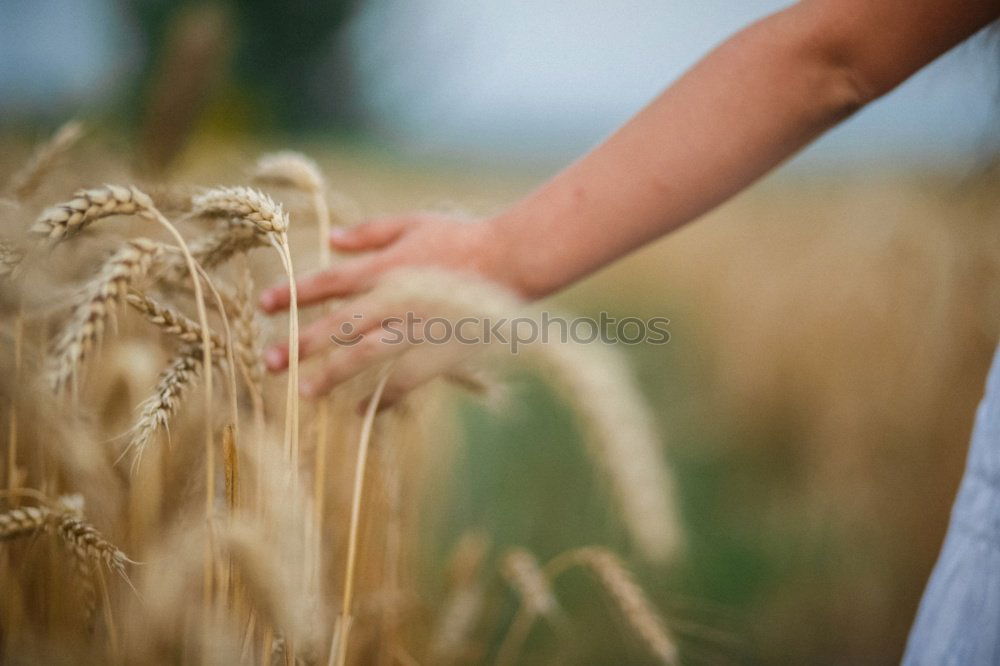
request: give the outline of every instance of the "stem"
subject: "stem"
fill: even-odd
[[[206,397],[204,403],[206,472],[206,522],[210,531],[213,511],[215,490],[214,485],[214,452],[212,394],[212,380],[211,345],[207,314],[198,266],[190,252],[188,246],[179,232],[156,208],[149,208],[150,215],[172,235],[184,256],[192,282],[202,336],[202,360],[205,378],[204,382]],[[212,551],[207,546],[204,570],[203,593],[203,601],[206,609],[210,606],[212,585]]]
[[[327,459],[327,437],[329,425],[330,405],[330,398],[325,396],[317,403],[316,414],[316,432],[313,489],[314,493],[315,557],[314,585],[318,596],[322,594],[320,573],[323,548],[323,524],[325,505],[325,483]],[[319,268],[328,268],[332,263],[332,254],[329,244],[329,237],[331,226],[331,218],[323,187],[312,190],[313,206],[316,214],[319,239]]]
[[[7,489],[16,490],[18,484],[17,463],[18,425],[16,397],[12,396],[10,403],[10,412],[7,465]],[[24,326],[23,313],[19,307],[14,324],[14,361],[15,385],[20,385],[20,379],[22,360],[23,330]]]
[[[354,479],[350,520],[348,546],[344,585],[343,602],[341,614],[342,630],[337,652],[337,666],[344,666],[346,662],[355,569],[359,528],[361,503],[363,492],[365,469],[376,411],[391,371],[391,364],[382,368],[374,391],[366,409],[359,440],[357,460]]]
[[[288,371],[288,387],[286,399],[285,437],[284,442],[286,455],[291,462],[293,471],[297,473],[298,467],[298,389],[299,343],[297,291],[288,243],[286,235],[281,235],[275,242],[289,280],[290,299],[289,312],[289,348]]]

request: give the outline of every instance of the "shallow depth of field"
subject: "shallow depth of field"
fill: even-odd
[[[268,94],[276,81],[246,83],[246,66],[208,13],[195,22],[189,55],[152,64],[132,110],[83,108],[36,125],[25,120],[0,129],[0,182],[6,183],[65,115],[80,115],[89,129],[22,202],[0,206],[0,233],[32,261],[3,288],[0,514],[39,505],[67,517],[82,516],[134,562],[94,563],[82,575],[59,518],[0,542],[0,612],[0,663],[157,662],[335,663],[346,623],[342,614],[356,456],[368,420],[374,427],[357,547],[347,663],[657,663],[674,654],[685,664],[896,663],[941,542],[985,375],[1000,332],[1000,183],[978,154],[956,165],[894,163],[781,171],[700,221],[532,308],[582,314],[670,318],[670,344],[618,347],[641,394],[632,407],[652,417],[663,465],[673,475],[684,548],[672,561],[645,557],[614,481],[589,439],[586,399],[567,398],[550,366],[506,359],[420,389],[401,408],[367,418],[354,408],[377,386],[374,371],[335,395],[321,434],[317,404],[301,401],[299,426],[301,486],[289,469],[284,375],[265,380],[263,426],[248,378],[237,375],[238,453],[231,450],[229,373],[223,359],[213,374],[214,496],[206,509],[204,383],[200,378],[138,463],[125,445],[163,366],[201,338],[181,339],[123,302],[81,365],[84,390],[52,392],[42,373],[77,291],[124,240],[140,236],[176,242],[152,221],[126,216],[101,220],[43,253],[28,230],[48,206],[72,200],[76,188],[133,183],[148,192],[189,243],[216,228],[213,218],[188,218],[195,187],[250,184],[263,188],[289,212],[289,253],[298,275],[318,267],[317,216],[307,193],[253,179],[259,156],[292,148],[314,159],[324,175],[334,224],[351,224],[371,215],[427,209],[486,216],[528,192],[552,170],[537,161],[430,159],[387,148],[336,113],[335,129],[300,128]],[[239,295],[249,269],[256,289],[284,278],[280,256],[268,245],[211,272],[226,298]],[[648,607],[623,611],[588,558],[602,561],[611,552]],[[148,292],[198,322],[198,309],[184,282],[155,281]],[[237,75],[199,82],[200,64],[232,57]],[[168,26],[154,42],[184,45],[184,26],[148,15]],[[288,321],[259,321],[262,340],[283,339]],[[529,590],[534,561],[558,575]],[[244,112],[258,94],[274,115]],[[629,395],[609,380],[607,403]],[[330,447],[317,477],[317,441]],[[212,329],[223,329],[208,295]],[[317,315],[303,308],[303,325]]]

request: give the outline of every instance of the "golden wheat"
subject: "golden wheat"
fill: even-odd
[[[46,528],[52,512],[46,507],[42,507],[27,506],[29,507],[16,508],[0,514],[0,540],[8,540],[36,533]]]
[[[175,336],[183,342],[200,344],[201,331],[199,324],[167,304],[159,302],[142,292],[133,289],[128,292],[126,297],[128,304],[152,323],[157,326],[165,333]],[[210,337],[213,354],[222,354],[226,347],[224,340],[216,331],[210,331]]]
[[[152,395],[140,405],[140,415],[132,430],[126,451],[132,451],[137,462],[141,459],[146,447],[159,430],[167,428],[171,416],[177,412],[186,392],[192,385],[202,366],[202,353],[199,345],[186,345],[180,349],[173,359],[162,372]]]
[[[145,276],[156,259],[162,252],[162,244],[142,238],[129,241],[105,262],[100,272],[86,287],[69,323],[55,346],[51,361],[50,384],[55,391],[62,390],[78,371],[79,366],[94,345],[100,341],[108,319],[113,316],[115,308],[123,301],[129,288]]]
[[[28,233],[42,249],[81,234],[92,222],[115,215],[135,215],[161,224],[172,235],[173,245],[140,238],[125,242],[94,272],[95,243],[81,246],[81,252],[44,254],[67,264],[61,275],[90,274],[64,323],[47,307],[27,310],[0,351],[14,353],[17,371],[0,380],[8,434],[4,473],[11,497],[36,497],[35,507],[12,502],[0,516],[0,540],[13,541],[39,535],[67,546],[72,569],[43,550],[24,560],[29,544],[0,551],[0,577],[13,582],[0,605],[0,654],[28,662],[46,662],[49,648],[95,663],[270,663],[275,656],[286,663],[417,663],[412,655],[440,664],[481,659],[491,649],[476,633],[480,629],[497,633],[497,590],[484,565],[489,550],[485,538],[467,538],[452,564],[452,583],[439,609],[430,608],[417,596],[409,556],[419,535],[406,491],[419,480],[420,444],[440,421],[421,396],[401,400],[388,419],[378,414],[382,391],[394,401],[410,376],[385,369],[373,386],[374,372],[342,386],[335,401],[318,406],[314,456],[299,462],[296,351],[298,328],[294,290],[289,322],[290,370],[286,394],[284,447],[264,409],[280,388],[264,376],[249,250],[270,244],[277,249],[289,281],[295,283],[285,207],[268,196],[245,186],[184,192],[171,185],[154,186],[152,199],[134,185],[79,189],[71,200],[45,210]],[[375,298],[404,303],[414,293],[450,312],[521,313],[522,304],[492,287],[453,277],[376,289]],[[79,376],[120,305],[140,316],[125,322],[117,336],[134,351],[91,369],[71,407],[43,419],[25,385],[38,361],[46,361],[53,386],[62,391]],[[303,155],[284,153],[261,158],[256,175],[258,182],[301,190],[312,197],[312,215],[294,207],[317,226],[321,266],[328,265],[329,193],[321,170]],[[552,587],[528,550],[507,551],[499,569],[522,598],[521,616],[546,619],[560,641],[567,622]],[[496,391],[497,381],[476,365],[462,364],[443,372],[449,382],[482,394]],[[206,364],[229,370],[231,409],[220,432],[212,424],[219,405]],[[78,489],[86,492],[95,517],[145,565],[133,568],[122,550],[84,517],[80,497],[43,498]],[[217,225],[187,242],[160,209],[175,210],[193,231],[196,217],[221,218]],[[106,444],[131,421],[123,454],[134,453],[132,475],[116,470]],[[0,278],[23,264],[20,238],[0,243]],[[500,646],[499,662],[517,656],[530,622]],[[183,401],[200,380],[204,385],[201,415]],[[219,330],[210,327],[201,288],[213,297]],[[162,353],[169,361],[146,399],[135,405],[152,383]],[[242,372],[249,391],[237,394],[234,371]],[[59,283],[45,299],[57,303],[66,287]],[[367,411],[360,421],[352,409],[367,396]],[[196,435],[205,435],[204,454],[189,443]],[[165,432],[175,446],[151,447]],[[647,430],[620,427],[631,436],[649,437]],[[248,394],[256,427],[243,430],[249,417]],[[187,316],[192,292],[199,317]],[[66,581],[77,594],[65,595],[57,583]],[[11,201],[11,219],[27,212]],[[221,454],[223,462],[217,481],[213,459]],[[104,614],[99,632],[94,620],[99,607]],[[135,371],[136,352],[148,371]],[[140,469],[137,465],[145,452],[155,452]],[[137,576],[137,595],[125,587]],[[590,428],[608,438],[608,427]],[[367,465],[370,452],[382,464]],[[572,386],[592,388],[592,379]]]
[[[30,230],[32,234],[51,246],[78,234],[95,221],[111,216],[128,215],[138,215],[152,219],[154,207],[151,198],[134,186],[106,185],[102,187],[76,190],[73,199],[47,209],[39,216]]]
[[[266,194],[249,187],[237,186],[212,189],[194,196],[192,200],[194,214],[217,217],[221,216],[240,220],[252,225],[262,233],[281,234],[288,232],[289,220],[282,207]]]

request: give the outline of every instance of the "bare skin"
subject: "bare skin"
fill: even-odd
[[[329,348],[328,336],[363,307],[363,295],[388,271],[403,267],[431,266],[476,274],[533,299],[551,294],[643,245],[703,215],[749,185],[851,114],[888,92],[924,66],[1000,16],[998,0],[804,0],[748,27],[723,43],[602,144],[498,216],[466,224],[435,215],[405,215],[370,221],[330,236],[333,249],[359,256],[298,281],[299,305],[314,305],[331,298],[361,298],[304,329],[301,338],[303,358]],[[316,376],[303,381],[302,390],[306,396],[320,395],[366,366],[394,355],[376,336],[360,351],[333,354]],[[288,308],[288,286],[267,288],[261,296],[261,309],[272,314]],[[264,358],[270,371],[283,371],[287,364],[287,347],[281,344],[268,349]],[[415,378],[390,387],[389,396],[399,395],[419,381]]]

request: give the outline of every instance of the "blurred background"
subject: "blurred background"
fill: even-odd
[[[896,663],[923,586],[937,553],[963,463],[974,411],[1000,329],[1000,194],[995,166],[1000,58],[990,35],[979,35],[843,125],[753,188],[696,224],[634,255],[558,296],[554,304],[574,312],[670,317],[671,344],[626,349],[664,434],[664,454],[677,467],[692,557],[675,571],[638,571],[663,612],[692,636],[691,661],[710,663]],[[5,173],[57,124],[76,116],[143,173],[191,182],[242,181],[245,161],[275,146],[303,149],[323,164],[335,186],[370,214],[434,207],[487,215],[516,199],[603,138],[725,36],[787,3],[768,1],[619,0],[469,2],[460,0],[240,0],[209,2],[154,0],[4,0],[0,5],[0,119]],[[427,530],[445,544],[469,528],[488,531],[496,543],[528,546],[543,557],[585,543],[625,544],[623,536],[583,458],[569,417],[541,385],[528,381],[502,416],[467,405],[461,412],[467,444],[451,479],[434,498],[452,509],[429,514]],[[640,655],[604,631],[590,652],[596,664]]]

